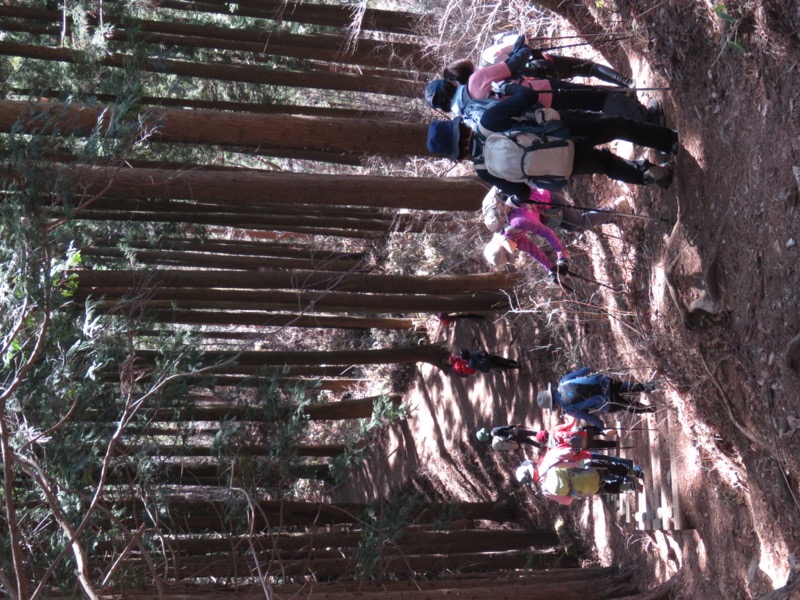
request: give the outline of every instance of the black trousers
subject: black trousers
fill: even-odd
[[[570,131],[574,138],[579,138],[590,146],[596,146],[616,140],[625,140],[641,146],[653,148],[667,153],[671,152],[673,146],[678,140],[677,132],[669,128],[622,118],[581,111],[562,111],[560,115],[562,121]]]
[[[609,404],[607,412],[626,411],[636,413],[644,413],[655,412],[656,407],[652,405],[645,405],[641,404],[635,400],[624,395],[628,393],[634,393],[644,391],[643,384],[636,382],[628,382],[610,378],[608,393]]]
[[[572,175],[589,174],[603,174],[613,179],[632,184],[643,184],[648,163],[641,164],[619,157],[606,148],[599,149],[594,147],[617,139],[626,140],[638,145],[654,148],[666,152],[671,152],[673,146],[678,140],[677,134],[673,129],[627,119],[577,111],[563,111],[560,117],[572,133],[575,144],[575,154]]]

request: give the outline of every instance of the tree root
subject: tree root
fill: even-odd
[[[680,256],[679,252],[670,260],[665,271],[665,280],[672,300],[681,317],[683,324],[687,327],[692,326],[692,317],[698,313],[705,313],[711,315],[716,315],[720,313],[722,308],[722,295],[718,277],[718,269],[720,248],[722,239],[722,234],[729,220],[730,212],[726,212],[722,219],[720,220],[708,258],[705,262],[704,277],[705,291],[701,297],[693,301],[687,309],[679,296],[674,276],[674,272]],[[680,213],[668,240],[670,241],[678,236],[680,224]]]

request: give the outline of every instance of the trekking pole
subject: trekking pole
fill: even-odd
[[[536,90],[537,94],[585,92],[626,93],[640,91],[670,91],[671,87],[646,87],[642,88],[636,87],[632,88],[607,86],[594,86],[596,87],[578,88],[553,88],[549,90]],[[522,69],[520,73],[525,74],[525,69]]]
[[[623,36],[625,40],[632,37],[631,32],[623,31],[625,32],[607,33],[585,34],[570,35],[546,37],[539,37],[527,38],[529,42],[540,41],[556,40],[569,39],[584,38],[608,37],[613,38]]]
[[[533,49],[542,53],[552,52],[551,51],[564,49],[583,46],[585,45],[589,45],[593,42],[583,42],[579,43],[569,44],[554,46],[538,48]],[[612,38],[604,41],[612,42],[625,40],[630,38],[631,36]],[[557,38],[551,38],[554,39],[559,39]]]
[[[541,203],[530,200],[524,201],[525,202],[531,204],[545,204],[553,207],[566,208],[574,208],[580,210],[590,211],[607,212],[616,216],[638,219],[659,220],[672,225],[672,222],[666,218],[657,216],[639,215],[623,213],[615,211],[604,211],[596,207],[579,206],[560,203]]]
[[[605,430],[628,431],[662,431],[658,428],[631,427],[628,428],[624,427],[604,427]]]
[[[581,275],[570,270],[567,270],[567,274],[571,276],[596,285],[609,289],[615,292],[620,292],[621,290],[616,287]]]

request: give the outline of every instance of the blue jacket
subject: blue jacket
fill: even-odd
[[[564,413],[578,419],[582,419],[594,426],[603,429],[605,428],[603,421],[589,411],[607,412],[608,408],[608,393],[610,380],[607,376],[600,374],[592,374],[592,367],[583,367],[564,376],[559,382],[557,389],[552,390],[553,401],[563,408]]]

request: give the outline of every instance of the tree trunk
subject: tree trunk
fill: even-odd
[[[363,515],[370,506],[365,504],[276,501],[261,500],[254,503],[254,526],[257,531],[268,527],[308,526],[312,524],[319,526],[342,524],[359,524],[363,522]],[[228,527],[222,527],[234,503],[202,496],[169,496],[160,501],[158,506],[167,522],[173,514],[175,521],[175,533],[190,533],[203,530],[218,532],[228,531]],[[508,503],[487,502],[461,503],[427,503],[413,509],[408,517],[416,522],[431,522],[439,520],[442,515],[458,514],[465,518],[505,522],[513,520],[517,517]],[[120,508],[130,515],[145,509],[139,499],[127,498],[111,504],[112,508]]]
[[[369,350],[315,351],[230,351],[208,352],[202,354],[203,364],[210,364],[232,360],[241,365],[270,366],[313,365],[354,365],[395,364],[424,362],[441,368],[443,360],[450,355],[449,349],[442,343],[420,346],[410,346]],[[136,350],[135,355],[137,364],[151,366],[162,353],[152,350]]]
[[[368,329],[384,329],[409,330],[413,328],[413,320],[406,318],[345,316],[289,313],[271,313],[265,312],[197,311],[160,310],[148,313],[148,317],[158,322],[192,325],[216,325],[274,327],[328,328],[363,330]],[[248,338],[257,339],[266,334],[255,331],[245,333]],[[197,333],[203,336],[203,331]]]
[[[112,19],[107,19],[108,23],[119,26],[108,34],[110,40],[139,41],[184,47],[216,49],[251,53],[255,55],[268,55],[360,66],[404,69],[403,79],[408,71],[433,72],[438,71],[438,66],[418,44],[361,38],[350,41],[347,36],[326,34],[306,35],[283,31],[268,31],[264,29],[219,27],[180,23],[137,20],[127,20],[123,23]]]
[[[380,550],[390,554],[448,554],[503,551],[539,547],[550,547],[558,544],[558,536],[552,529],[514,530],[467,529],[454,531],[405,532],[397,539]],[[273,551],[283,556],[310,556],[313,551],[319,549],[335,549],[343,554],[350,554],[364,539],[364,531],[327,533],[322,530],[309,533],[283,533],[276,535],[242,536],[230,536],[215,539],[199,538],[170,540],[170,548],[183,555],[199,555],[222,552],[233,547],[245,548],[250,541],[258,551]]]
[[[269,30],[265,28],[238,28],[126,18],[122,20],[106,13],[104,23],[115,27],[104,32],[108,39],[125,39],[129,28],[135,32],[180,36],[185,39],[198,38],[214,39],[219,42],[259,44],[246,51],[302,58],[336,61],[337,58],[352,64],[381,67],[402,58],[396,64],[408,69],[410,65],[418,70],[436,71],[439,67],[416,42],[394,42],[365,38],[351,39],[350,35],[317,33],[310,35],[297,34],[284,30]],[[15,23],[20,27],[27,25],[34,33],[60,34],[62,11],[0,5],[0,16],[54,23],[48,26]],[[72,18],[67,15],[67,31],[71,32]],[[96,20],[91,13],[88,19],[96,26]],[[164,41],[150,36],[141,36],[145,39]],[[232,49],[245,50],[241,46]],[[291,50],[293,54],[282,54]]]
[[[245,147],[263,147],[280,149],[311,150],[354,155],[373,154],[394,158],[412,155],[429,155],[425,145],[427,125],[419,123],[395,123],[365,119],[331,119],[313,117],[173,109],[154,109],[148,113],[141,127],[149,132],[149,139],[155,141]],[[20,118],[25,124],[23,130],[28,132],[41,131],[37,116],[51,115],[59,121],[59,135],[89,135],[98,123],[103,123],[102,130],[106,131],[112,116],[107,107],[70,104],[46,103],[35,105],[19,101],[2,100],[0,104],[0,129],[8,133]]]
[[[105,263],[117,264],[121,262],[127,263],[131,255],[139,263],[167,266],[185,266],[212,267],[225,269],[255,271],[262,269],[278,269],[323,270],[330,272],[347,272],[367,269],[367,264],[350,261],[332,261],[322,262],[308,259],[222,255],[205,253],[159,250],[134,250],[129,253],[116,248],[99,247],[85,247],[80,250],[82,257],[93,257]]]
[[[273,422],[289,416],[297,410],[297,406],[286,406],[270,415],[255,407],[217,401],[207,402],[200,401],[184,406],[165,408],[152,408],[147,411],[149,421],[154,423],[163,422],[204,421],[221,421],[225,419],[258,423],[263,422]],[[357,419],[371,418],[376,401],[385,397],[373,396],[364,398],[327,403],[312,403],[302,406],[302,412],[311,421]],[[387,400],[398,406],[402,398],[398,395],[389,395]]]
[[[382,574],[426,576],[453,571],[468,573],[494,571],[504,569],[546,569],[567,564],[576,566],[577,560],[558,554],[533,551],[529,552],[512,552],[497,554],[457,554],[430,556],[420,555],[394,556],[384,557],[382,561]],[[269,575],[296,577],[312,575],[327,578],[359,573],[355,557],[298,559],[270,562],[268,557],[259,557],[260,561],[268,561],[262,567],[262,572]],[[240,553],[226,553],[199,557],[187,557],[180,561],[177,577],[184,578],[249,576],[255,574],[251,559]],[[556,590],[555,585],[550,591]]]
[[[81,211],[73,217],[80,220],[103,221],[119,221],[166,223],[179,223],[220,226],[251,230],[282,231],[313,234],[320,231],[327,231],[332,236],[362,238],[390,232],[395,228],[390,220],[366,219],[336,218],[327,219],[308,216],[254,215],[251,219],[244,215],[228,215],[217,213],[179,212],[181,213],[104,211],[90,209]],[[52,216],[62,217],[67,215],[62,211],[58,210],[51,212]]]
[[[231,14],[256,18],[295,22],[339,28],[349,28],[353,21],[353,9],[346,5],[304,3],[273,0],[241,1],[234,5],[218,0],[206,0],[202,2],[183,0],[160,0],[159,5],[164,8],[179,10],[225,14]],[[418,27],[430,21],[431,17],[423,14],[408,12],[366,8],[360,23],[360,29],[415,35]]]
[[[264,289],[290,289],[355,292],[375,294],[386,293],[431,295],[442,294],[457,290],[461,293],[485,292],[514,287],[519,280],[519,276],[502,272],[480,274],[425,276],[368,274],[348,272],[304,271],[274,271],[174,270],[159,269],[146,271],[73,270],[69,275],[76,277],[78,290],[83,290],[76,298],[90,294],[96,288],[108,289],[113,288],[129,289],[159,288],[168,297],[170,288],[214,288],[259,290]]]
[[[309,72],[267,69],[259,65],[240,65],[217,63],[208,63],[160,58],[155,59],[141,58],[137,60],[126,54],[108,54],[98,60],[99,64],[114,68],[126,68],[126,64],[134,61],[138,70],[146,72],[165,73],[173,75],[221,81],[230,81],[266,85],[373,93],[410,98],[419,96],[422,85],[412,80],[365,76],[341,73]],[[85,53],[67,48],[55,48],[0,41],[0,55],[69,63],[79,63],[87,59]]]
[[[244,240],[212,239],[202,240],[187,238],[164,237],[157,242],[142,240],[125,240],[125,244],[131,248],[152,249],[160,249],[205,252],[221,254],[285,257],[325,261],[343,260],[362,261],[366,255],[362,252],[344,252],[328,249],[299,246],[260,240]],[[94,239],[93,243],[97,245],[115,245],[124,239],[120,237],[104,237]]]
[[[467,294],[442,295],[384,294],[365,294],[334,292],[324,292],[242,290],[170,289],[163,295],[168,299],[158,299],[161,290],[150,290],[145,298],[101,300],[97,305],[98,310],[163,310],[167,309],[188,310],[244,310],[285,312],[310,309],[326,313],[381,314],[402,314],[448,312],[489,312],[508,308],[508,296],[502,292]],[[126,288],[95,288],[96,299],[108,294],[111,298],[120,298],[130,291]],[[80,288],[76,294],[75,300],[85,300],[87,295]]]
[[[254,485],[274,485],[302,479],[330,481],[330,466],[326,463],[298,464],[276,464],[274,460],[270,462],[262,461],[260,465],[253,461],[247,465],[255,471],[233,467],[225,461],[209,463],[197,464],[180,462],[164,463],[151,466],[147,474],[149,482],[159,485],[165,485],[226,487],[231,484],[247,487]],[[110,469],[107,480],[108,485],[123,485],[137,482],[141,479],[133,468],[121,466]],[[259,480],[253,481],[256,474]]]
[[[281,389],[316,390],[322,390],[338,392],[351,391],[367,382],[363,379],[342,378],[336,379],[318,379],[288,378],[278,377],[276,383]],[[234,386],[238,388],[255,387],[261,387],[271,381],[271,375],[264,376],[256,375],[239,376],[235,375],[217,375],[212,373],[203,378],[211,383],[203,383],[204,387],[210,386],[215,387],[227,387]]]
[[[58,172],[74,182],[75,189],[88,197],[99,195],[103,197],[140,197],[222,202],[230,204],[257,206],[264,202],[319,203],[333,205],[366,206],[447,211],[478,211],[486,189],[477,178],[399,177],[263,172],[176,171],[152,169],[134,169],[62,165]]]

